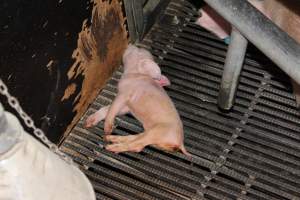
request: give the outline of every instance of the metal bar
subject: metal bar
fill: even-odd
[[[171,0],[148,0],[144,5],[143,9],[144,17],[144,34],[147,34],[148,30],[149,31],[156,21],[162,11],[163,13],[165,9],[166,8],[170,1]]]
[[[11,125],[8,120],[7,115],[4,111],[2,104],[0,102],[0,154],[2,154],[6,152],[14,146],[19,140],[19,135],[17,129],[13,127],[11,127]],[[11,120],[10,120],[10,122],[14,122]],[[20,124],[16,124],[16,126],[18,125]],[[8,118],[10,119],[12,118]]]
[[[167,46],[168,41],[160,41],[159,43],[155,43],[151,45],[158,49],[167,51],[173,54],[171,55],[167,54],[164,56],[183,65],[186,65],[197,68],[197,62],[207,66],[207,70],[211,73],[215,74],[217,76],[221,75],[222,71],[221,72],[222,66],[219,62],[224,62],[225,60],[223,57],[212,55],[206,52],[193,49],[191,45],[195,43],[182,45],[174,44],[173,46],[177,50],[172,49]],[[271,93],[278,94],[278,95],[286,97],[284,100],[284,103],[288,102],[292,106],[296,106],[292,93],[282,90],[276,88],[278,87],[266,87],[265,90]],[[257,68],[258,66],[254,65],[251,60],[247,59],[245,61],[244,69],[256,73],[268,76],[272,75],[266,71],[263,71]],[[280,96],[276,96],[276,98],[272,98],[276,101],[280,100]],[[242,82],[248,84],[250,83],[248,79],[244,81],[241,79]],[[185,71],[191,71],[188,67]],[[155,51],[154,54],[157,56],[159,56]],[[202,57],[209,57],[209,60]],[[260,80],[258,76],[257,76],[256,80]],[[276,85],[280,84],[280,82],[276,82]],[[253,85],[253,86],[257,87],[257,83]],[[251,89],[247,87],[247,90],[253,90]],[[274,65],[271,62],[270,65]],[[248,77],[252,79],[254,77]],[[157,41],[153,39],[153,41]],[[244,73],[246,72],[242,72],[242,74]],[[262,94],[265,95],[267,94]]]
[[[131,42],[139,41],[141,38],[143,34],[144,25],[143,8],[143,1],[139,0],[124,0],[124,2],[126,14],[127,21]]]
[[[222,1],[218,0],[205,0],[205,2],[219,13],[223,17],[235,27],[250,41],[267,56],[285,72],[299,84],[300,84],[300,61],[299,57],[300,53],[300,45],[286,33],[278,27],[270,20],[249,3],[247,1],[241,0]]]
[[[147,2],[144,7],[143,10],[144,8],[145,13],[149,13],[148,14],[152,12],[155,8],[161,1],[159,0],[150,0],[152,1],[147,1]]]
[[[243,65],[245,57],[245,55],[248,43],[247,39],[241,34],[240,33],[237,29],[233,28],[232,30],[231,37],[231,42],[229,46],[225,62],[224,70],[223,72],[221,84],[219,92],[218,100],[218,104],[220,108],[227,110],[231,109],[232,105],[233,105],[238,84],[240,75]]]

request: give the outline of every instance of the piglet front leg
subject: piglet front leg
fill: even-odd
[[[104,120],[106,116],[110,106],[106,106],[100,109],[99,110],[88,117],[85,123],[85,127],[89,128],[90,127],[97,125],[100,121]]]
[[[86,127],[88,128],[96,125],[101,121],[105,119],[107,115],[108,111],[110,107],[110,105],[103,107],[96,112],[91,115],[86,119],[85,126]],[[129,108],[126,106],[125,106],[119,111],[118,115],[124,115],[128,113],[129,113]]]
[[[104,138],[107,142],[111,142],[111,144],[110,144],[105,147],[106,149],[107,150],[115,153],[128,152],[138,152],[142,151],[144,147],[151,144],[151,140],[149,139],[145,133],[139,133],[141,134],[124,136],[108,135]]]
[[[109,109],[106,116],[104,126],[104,133],[107,135],[112,133],[115,117],[121,112],[125,110],[123,109],[128,110],[126,109],[127,105],[127,96],[119,92],[112,104],[109,108]]]

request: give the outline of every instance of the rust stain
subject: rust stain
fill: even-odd
[[[65,91],[63,98],[62,96],[62,101],[68,99],[69,99],[70,96],[75,93],[76,89],[76,85],[77,84],[73,83],[69,85]]]
[[[111,76],[113,72],[121,63],[123,53],[128,44],[126,28],[124,27],[125,19],[122,13],[122,8],[118,0],[104,1],[106,0],[93,0],[94,5],[92,15],[91,25],[88,28],[87,21],[84,21],[82,30],[79,34],[78,42],[78,46],[76,50],[74,50],[72,57],[75,61],[67,74],[70,81],[74,80],[79,76],[84,76],[80,92],[76,97],[73,103],[75,105],[73,110],[76,114],[71,123],[67,128],[64,134],[65,137],[71,130],[87,109],[89,105],[96,97],[106,82]],[[69,85],[65,91],[65,95],[61,100],[63,101],[69,98],[73,88]]]

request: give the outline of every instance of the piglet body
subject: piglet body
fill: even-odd
[[[138,48],[130,44],[123,56],[124,72],[118,84],[118,94],[111,106],[104,107],[92,115],[87,119],[86,126],[91,126],[96,124],[105,118],[104,131],[107,135],[106,140],[113,143],[106,147],[107,150],[117,153],[127,151],[140,152],[146,145],[151,145],[167,151],[181,150],[184,154],[188,154],[183,143],[184,138],[183,133],[183,126],[177,111],[170,98],[162,87],[170,84],[169,80],[161,74],[160,69],[154,61],[151,54],[144,49]],[[110,135],[112,131],[115,117],[124,114],[130,112],[142,123],[145,131],[137,135],[121,136]]]

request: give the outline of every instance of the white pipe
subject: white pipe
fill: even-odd
[[[2,154],[0,154],[0,199],[19,200],[95,200],[95,194],[91,185],[91,184],[84,174],[76,167],[67,163],[27,133],[24,131],[17,118],[13,115],[7,112],[4,112],[2,106],[0,108],[0,124],[2,125],[0,129],[0,146],[2,150]],[[10,144],[8,149],[7,146],[9,140],[6,138],[12,138],[13,143]]]
[[[1,103],[0,104],[0,155],[6,152],[10,149],[20,141],[20,135],[18,131],[13,127],[9,127],[8,124],[7,119],[7,115],[10,115],[10,113],[5,112]]]

